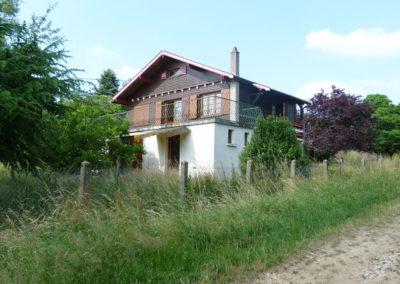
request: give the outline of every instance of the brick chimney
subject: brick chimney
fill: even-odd
[[[231,73],[232,73],[237,76],[239,76],[239,53],[236,47],[234,47],[231,53]]]

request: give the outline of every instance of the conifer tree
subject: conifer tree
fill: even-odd
[[[103,95],[112,97],[113,96],[118,92],[120,83],[114,71],[110,69],[105,69],[107,70],[104,70],[98,82],[99,85],[96,91],[97,96],[98,95]]]

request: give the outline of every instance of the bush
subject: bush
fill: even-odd
[[[294,129],[290,122],[280,117],[269,116],[265,119],[260,115],[257,120],[255,129],[249,143],[239,157],[241,170],[244,170],[249,159],[253,159],[255,164],[260,165],[273,166],[286,161],[297,160],[299,165],[308,163],[308,158],[304,155],[300,144],[296,137]]]

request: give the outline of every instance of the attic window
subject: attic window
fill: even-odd
[[[165,79],[179,76],[187,74],[187,70],[186,65],[178,68],[172,69],[167,71],[163,71],[161,74],[161,80],[165,80]]]
[[[180,69],[178,68],[168,71],[168,76],[169,78],[178,76],[180,75],[180,71],[179,73]]]

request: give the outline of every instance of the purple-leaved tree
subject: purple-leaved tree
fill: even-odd
[[[361,96],[346,94],[344,90],[332,86],[332,93],[325,93],[323,89],[311,99],[311,103],[307,108],[307,112],[305,116],[306,126],[307,141],[315,155],[317,159],[328,158],[341,150],[349,150],[351,149],[363,151],[368,151],[372,149],[372,144],[375,138],[376,134],[373,129],[375,121],[372,117],[373,109],[369,103],[362,100]]]

